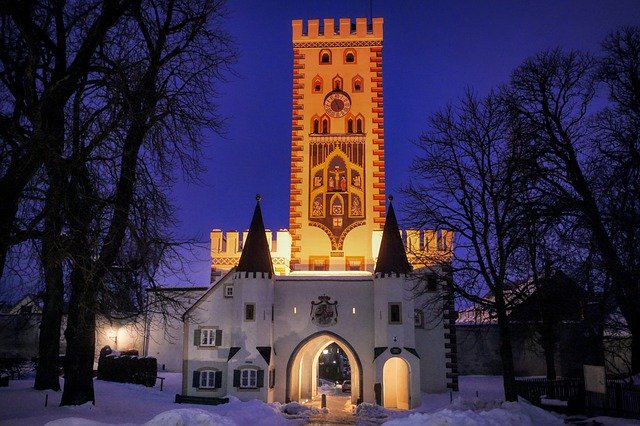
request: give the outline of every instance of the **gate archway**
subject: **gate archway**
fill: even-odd
[[[286,402],[299,401],[315,397],[317,393],[317,381],[318,361],[322,350],[332,343],[337,344],[348,357],[351,368],[351,381],[352,385],[351,398],[352,403],[357,404],[363,401],[363,373],[361,361],[352,346],[343,337],[328,331],[320,331],[309,336],[298,344],[292,353],[287,365],[286,380]]]

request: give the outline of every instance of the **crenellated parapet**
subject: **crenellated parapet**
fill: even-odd
[[[419,230],[412,229],[408,230],[400,230],[401,237],[404,243],[406,249],[407,257],[414,269],[431,264],[450,260],[453,247],[453,231],[443,229],[439,230]],[[372,255],[375,260],[377,258],[382,238],[382,230],[373,231],[372,242]]]
[[[364,18],[356,18],[355,22],[348,18],[340,18],[338,21],[331,18],[320,20],[316,19],[304,20],[292,20],[293,38],[294,46],[298,43],[332,43],[331,47],[345,47],[339,42],[356,37],[363,46],[374,45],[366,43],[376,42],[381,45],[383,34],[383,18],[374,18],[371,20]],[[298,47],[316,47],[308,45],[301,45]]]
[[[210,232],[212,268],[211,281],[213,282],[220,278],[223,274],[237,265],[241,255],[243,246],[247,238],[248,231],[240,232],[235,230],[231,230],[224,232],[219,229],[214,229]],[[288,275],[290,271],[291,249],[292,238],[288,230],[284,229],[278,230],[275,234],[268,228],[265,232],[270,251],[274,272],[278,275]]]

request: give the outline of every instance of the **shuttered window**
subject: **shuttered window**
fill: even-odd
[[[193,376],[192,387],[200,389],[217,389],[221,388],[222,372],[218,370],[210,369],[204,369],[202,370],[194,371]]]
[[[222,330],[211,328],[203,328],[201,329],[194,330],[194,346],[208,347],[221,346]]]
[[[234,381],[233,386],[235,387],[247,389],[264,387],[264,370],[259,370],[252,368],[242,368],[244,369],[234,370]]]

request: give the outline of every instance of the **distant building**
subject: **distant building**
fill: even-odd
[[[350,19],[293,21],[293,81],[292,140],[289,230],[278,230],[274,241],[271,231],[265,230],[259,200],[247,233],[211,231],[212,285],[184,314],[183,396],[208,398],[231,394],[243,400],[300,401],[316,397],[322,351],[334,343],[349,360],[352,402],[375,402],[390,408],[407,409],[421,405],[420,391],[440,392],[457,387],[456,359],[451,349],[456,344],[451,305],[443,306],[441,286],[415,300],[408,277],[415,259],[407,256],[405,245],[411,251],[430,251],[448,260],[452,235],[446,231],[400,232],[391,203],[386,209],[385,187],[382,64],[383,18],[358,18],[354,23]]]

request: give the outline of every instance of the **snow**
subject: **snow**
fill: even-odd
[[[374,404],[364,403],[354,408],[352,417],[349,396],[341,393],[339,387],[329,383],[323,383],[319,390],[333,397],[333,411],[319,408],[318,400],[309,405],[293,402],[286,404],[275,403],[267,404],[256,400],[244,402],[232,396],[229,403],[216,406],[174,403],[174,395],[181,390],[181,373],[161,373],[166,378],[163,392],[158,387],[148,388],[140,385],[95,381],[96,405],[88,404],[72,407],[59,407],[61,392],[32,390],[33,379],[10,381],[9,388],[0,388],[0,425],[97,426],[121,425],[170,426],[299,425],[318,420],[321,424],[324,417],[338,415],[343,420],[350,417],[357,424],[397,426],[402,425],[446,425],[475,426],[512,425],[517,426],[564,425],[564,418],[531,405],[525,401],[515,402],[503,402],[502,378],[494,376],[460,376],[460,392],[422,395],[422,405],[415,410],[403,411],[385,409]],[[608,426],[640,425],[640,421],[607,417],[597,417],[589,420]],[[43,405],[48,394],[48,406]]]

